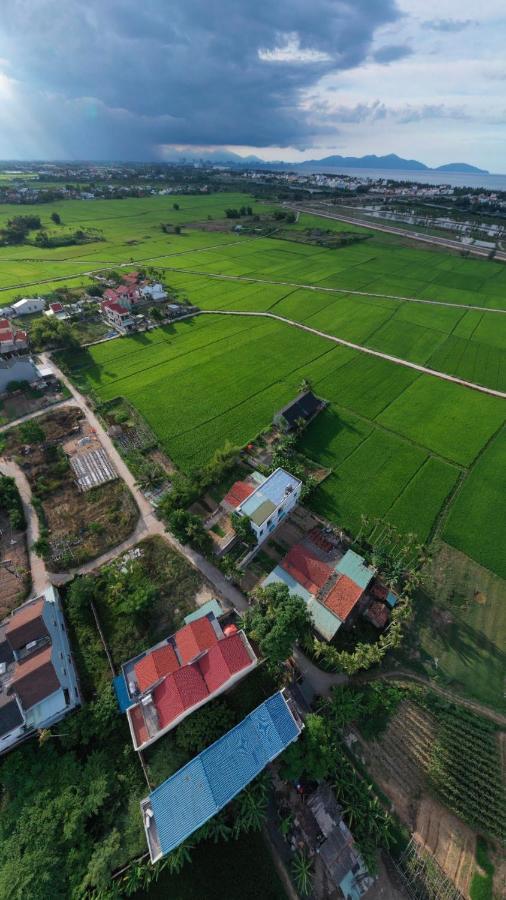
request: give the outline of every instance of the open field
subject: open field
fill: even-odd
[[[84,390],[92,389],[102,401],[121,395],[138,407],[177,466],[188,471],[204,464],[227,440],[241,446],[270,424],[274,412],[295,395],[303,378],[309,379],[317,393],[330,401],[329,409],[312,424],[303,438],[302,449],[317,462],[333,470],[312,501],[316,509],[352,532],[358,529],[361,515],[386,516],[405,530],[414,531],[425,541],[432,533],[444,504],[479,452],[501,426],[504,417],[502,401],[472,392],[341,347],[330,348],[322,339],[272,321],[208,316],[94,347],[77,358],[67,359],[75,379]],[[487,537],[478,531],[473,536],[476,546]]]

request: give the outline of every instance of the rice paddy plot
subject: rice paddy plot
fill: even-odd
[[[315,383],[315,388],[320,396],[363,416],[373,419],[420,377],[416,372],[377,358],[350,351],[353,354],[346,365]]]
[[[451,496],[460,476],[460,472],[456,467],[449,465],[434,457],[428,457],[384,516],[403,533],[413,529],[421,541],[427,541],[435,524],[437,512],[441,509]]]
[[[359,443],[356,449],[334,468],[332,473],[315,493],[310,502],[315,510],[353,533],[358,532],[363,514],[373,517],[383,517],[413,477],[422,467],[428,454],[422,449],[413,446],[394,435],[375,428],[371,434]],[[413,509],[408,531],[417,531],[417,511]],[[428,507],[434,520],[441,508],[436,499],[433,506],[429,501]]]
[[[408,388],[377,415],[377,422],[410,439],[426,446],[438,454],[464,466],[470,465],[484,445],[503,423],[505,414],[504,401],[499,398],[491,397],[427,375],[420,375]]]
[[[451,508],[443,536],[446,541],[492,571],[506,579],[506,429],[504,427],[484,451],[467,477],[461,490]]]

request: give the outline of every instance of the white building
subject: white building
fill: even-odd
[[[17,316],[28,315],[42,312],[44,310],[46,303],[43,298],[24,298],[11,305]]]
[[[0,754],[40,729],[50,727],[82,703],[62,610],[56,589],[50,585],[41,596],[25,603],[0,624]]]
[[[162,284],[160,283],[151,283],[140,288],[140,294],[144,300],[156,302],[161,302],[167,298],[167,294]]]
[[[298,503],[302,487],[302,482],[283,469],[279,467],[243,501],[236,509],[236,513],[248,517],[259,544],[266,540],[283,520],[295,507]]]

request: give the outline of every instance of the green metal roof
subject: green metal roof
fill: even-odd
[[[311,616],[315,630],[325,639],[329,641],[333,638],[340,627],[342,623],[340,619],[332,613],[318,601],[313,597],[308,603],[308,610]]]
[[[363,557],[351,550],[348,550],[336,566],[335,571],[347,576],[357,585],[364,590],[365,590],[375,574],[375,570],[367,566]]]
[[[250,515],[251,520],[258,526],[262,525],[276,509],[276,505],[270,500],[264,500]]]
[[[217,618],[223,614],[223,609],[216,598],[212,598],[193,612],[184,617],[184,623],[189,624],[192,622],[209,614],[213,614]]]

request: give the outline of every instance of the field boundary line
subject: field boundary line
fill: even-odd
[[[506,393],[445,373],[427,367],[347,340],[273,313],[262,311],[199,310],[186,316],[181,316],[178,321],[197,315],[231,315],[249,317],[260,317],[271,318],[286,324],[353,350],[364,353],[436,378],[465,387],[490,396],[506,399]]]
[[[453,303],[444,301],[378,293],[342,288],[334,288],[282,280],[275,280],[263,278],[256,278],[251,276],[214,273],[191,269],[160,265],[159,267],[165,270],[178,272],[191,275],[227,280],[262,284],[285,285],[300,289],[324,292],[334,294],[347,294],[403,302],[418,303],[423,305],[448,307],[453,309],[470,310],[481,312],[497,313],[506,315],[506,309]],[[117,264],[117,268],[122,267]]]

